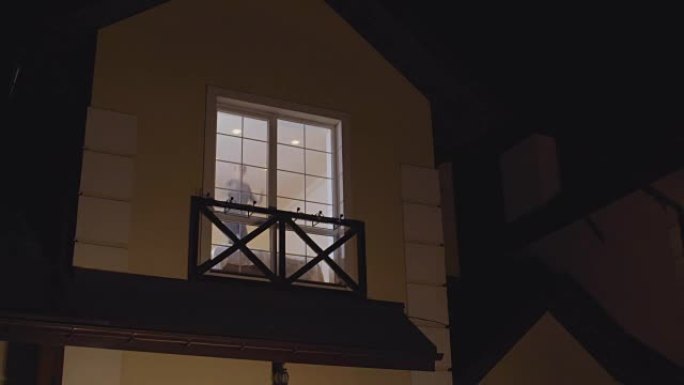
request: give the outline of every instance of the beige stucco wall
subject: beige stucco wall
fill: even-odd
[[[121,378],[121,384],[130,385],[175,385],[196,384],[217,385],[228,384],[261,385],[270,383],[271,369],[271,363],[265,362],[224,359],[208,357],[200,357],[134,352],[125,352],[123,360]]]
[[[204,357],[191,357],[161,354],[132,352],[125,354],[122,376],[122,384],[131,385],[179,385],[194,384],[221,385],[225,384],[260,385],[271,383],[271,362],[223,359]],[[375,385],[407,383],[409,372],[355,368],[343,368],[287,364],[288,371],[291,383],[306,385],[328,384],[332,385],[343,384]]]
[[[382,370],[362,368],[348,368],[324,366],[316,366],[295,364],[286,365],[292,384],[313,385],[318,385],[322,384],[331,385],[345,385],[349,384],[362,385],[379,385],[410,384],[410,372],[394,370]]]
[[[128,272],[184,278],[187,270],[189,198],[201,192],[202,180],[206,95],[208,86],[342,113],[349,117],[349,141],[343,150],[352,165],[343,171],[352,178],[345,186],[345,199],[354,205],[344,216],[366,221],[369,297],[394,301],[405,301],[406,293],[400,177],[401,164],[433,167],[432,138],[429,102],[322,0],[275,1],[265,0],[212,1],[174,0],[99,31],[92,99],[92,107],[133,115],[137,120],[137,138],[128,253]],[[111,368],[119,368],[118,384],[268,383],[271,363],[130,352],[99,352],[99,358]],[[353,384],[410,384],[410,372],[288,364],[292,377],[302,384],[336,383]],[[71,348],[64,359],[73,372],[93,357]],[[77,376],[71,376],[64,384],[80,384]]]
[[[206,357],[122,351],[75,347],[67,347],[65,353],[68,358],[65,362],[63,374],[63,385],[89,385],[93,384],[110,385],[181,385],[194,384],[217,385],[231,384],[250,385],[262,385],[271,383],[271,362],[266,362]],[[317,385],[321,384],[340,385],[356,384],[361,385],[387,385],[409,383],[410,373],[405,371],[317,366],[294,364],[285,364],[292,383],[307,385]]]
[[[106,385],[121,385],[121,374],[123,351],[80,347],[66,346],[64,350],[64,361],[62,371],[62,385],[87,385],[91,384]]]
[[[626,331],[680,365],[684,365],[684,277],[678,272],[683,262],[681,251],[674,246],[678,236],[678,224],[676,216],[671,209],[664,208],[643,192],[636,192],[594,213],[591,217],[606,238],[604,242],[598,239],[586,222],[579,221],[541,240],[532,248],[554,269],[569,273]],[[679,202],[684,203],[684,170],[659,180],[655,186]]]
[[[546,385],[550,384],[563,385],[590,384],[594,385],[613,384],[618,384],[600,365],[564,328],[551,314],[545,313],[536,323],[482,380],[481,385]]]
[[[351,142],[344,150],[351,159],[352,186],[345,186],[345,195],[353,203],[353,210],[345,215],[366,221],[369,293],[371,297],[399,301],[405,299],[400,187],[400,163],[433,167],[430,109],[427,100],[329,7],[319,0],[277,1],[201,1],[175,0],[101,30],[99,35],[92,100],[92,106],[133,115],[138,118],[138,151],[136,155],[129,267],[131,272],[184,278],[186,270],[189,197],[198,192],[202,184],[202,158],[206,87],[212,85],[229,90],[342,112],[350,116]]]

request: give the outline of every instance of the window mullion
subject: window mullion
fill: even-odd
[[[331,172],[333,192],[332,213],[333,217],[337,217],[341,214],[340,210],[341,202],[341,192],[342,176],[339,172],[340,168],[341,154],[338,147],[338,135],[340,135],[339,126],[331,127],[331,156],[332,168]]]
[[[270,116],[268,126],[268,206],[273,208],[277,207],[277,118],[274,116]]]
[[[267,197],[268,201],[268,207],[273,208],[277,208],[277,118],[271,114],[268,119],[268,134],[267,138],[268,150],[268,156],[267,160],[268,168],[268,193]],[[271,264],[272,271],[276,274],[280,274],[279,268],[283,270],[284,266],[278,266],[278,235],[276,229],[272,228],[268,230],[270,234]]]

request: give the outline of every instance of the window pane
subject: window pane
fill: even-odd
[[[244,137],[263,141],[267,141],[268,134],[267,121],[244,117]]]
[[[277,208],[280,210],[293,212],[297,212],[297,208],[299,208],[301,213],[305,213],[305,208],[306,206],[304,201],[284,198],[277,198]]]
[[[335,272],[331,269],[327,263],[324,262],[320,264],[322,278],[322,282],[331,283],[329,284],[334,284],[336,276]]]
[[[216,162],[215,182],[215,186],[228,189],[239,190],[241,189],[240,177],[240,173],[241,165],[234,163]]]
[[[264,142],[245,139],[243,141],[243,160],[244,164],[256,166],[261,167],[267,167],[267,159],[268,153],[267,144]]]
[[[232,245],[232,241],[220,230],[214,225],[212,223],[211,230],[211,243],[214,245],[228,246]],[[216,255],[212,255],[212,259],[214,256]]]
[[[304,200],[304,175],[298,174],[282,171],[277,171],[277,175],[278,195],[283,197]]]
[[[219,111],[217,114],[217,132],[237,136],[241,136],[242,132],[242,117],[238,115],[230,114],[225,112]]]
[[[325,217],[332,217],[333,215],[332,205],[321,204],[309,202],[306,202],[306,214],[317,215],[321,212],[321,215]]]
[[[215,190],[214,199],[220,201],[230,201],[231,196],[234,203],[245,202],[249,202],[249,204],[252,204],[250,200],[247,192],[242,192],[238,190],[230,190],[217,188]],[[268,200],[266,196],[258,194],[252,193],[251,196],[257,200],[257,205],[265,207],[267,206]]]
[[[325,267],[325,262],[320,261],[317,265],[312,267],[309,271],[301,276],[299,280],[303,281],[316,282],[327,282],[325,274],[323,270]],[[292,261],[288,260],[288,268],[287,272],[288,276],[292,275],[296,270],[302,267],[314,258],[292,257]]]
[[[215,272],[222,272],[232,274],[255,276],[264,276],[263,272],[258,268],[240,251],[236,251],[219,263],[211,270]],[[272,269],[272,260],[270,252],[266,251],[261,251],[255,249],[251,251],[270,269]],[[217,255],[226,248],[218,246],[212,255]]]
[[[307,202],[306,205],[306,214],[317,215],[321,212],[321,215],[325,217],[333,217],[333,206],[329,205]],[[332,224],[322,223],[318,223],[314,226],[325,228],[332,228],[333,226]],[[307,223],[307,225],[313,225],[313,223]]]
[[[235,203],[252,204],[252,200],[256,200],[258,204],[264,204],[262,195],[267,195],[267,178],[268,174],[265,169],[229,163],[216,162],[216,187],[241,192],[240,197],[234,200]]]
[[[229,136],[223,135],[217,135],[216,148],[216,155],[217,159],[239,163],[241,160],[241,139],[236,137]]]
[[[304,126],[303,124],[296,123],[283,120],[278,120],[278,125],[277,129],[278,135],[278,143],[281,143],[296,146],[303,146],[304,142],[303,138]]]
[[[211,251],[210,259],[213,259],[226,249],[228,248],[228,245],[226,245],[212,244]],[[215,270],[218,268],[214,267]]]
[[[309,234],[310,238],[323,250],[329,247],[334,241],[332,236],[328,236],[313,234]],[[314,257],[318,255],[306,244],[307,256]],[[335,255],[334,251],[331,255]]]
[[[286,272],[288,277],[296,272],[304,266],[307,261],[307,258],[298,256],[290,255],[286,255]]]
[[[244,198],[248,198],[241,203],[252,204],[253,199],[257,201],[257,205],[266,205],[267,202],[260,200],[261,196],[267,195],[268,185],[268,174],[267,169],[245,166],[243,175],[241,191],[244,193]]]
[[[250,250],[255,251],[255,250],[268,251],[270,250],[270,235],[268,230],[264,231],[258,235],[252,240],[247,245]],[[257,226],[246,225],[246,231],[245,235],[246,235],[257,229]],[[264,261],[269,267],[271,263],[266,263],[268,261]]]
[[[332,130],[329,128],[307,125],[306,126],[306,148],[329,152],[332,152]]]
[[[305,250],[306,246],[304,242],[295,232],[291,231],[286,231],[286,254],[293,255],[305,255]]]
[[[312,175],[325,177],[332,178],[332,155],[330,154],[314,151],[306,150],[306,173]]]
[[[304,173],[304,150],[300,148],[296,148],[279,144],[277,150],[278,151],[277,156],[278,163],[277,166],[278,169],[297,172]]]
[[[320,178],[318,177],[306,176],[306,200],[311,201],[328,204],[332,204],[333,200],[332,196],[333,194],[332,188],[332,184],[330,179]]]
[[[316,266],[308,273],[303,276],[302,279],[311,281],[316,282],[329,282],[329,279],[327,277],[330,270],[326,263],[322,261]]]

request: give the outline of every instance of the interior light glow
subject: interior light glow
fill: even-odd
[[[238,135],[241,134],[242,131],[239,129],[233,129],[232,132],[234,135]]]
[[[292,140],[291,143],[293,145],[299,145],[300,143],[300,141],[298,140]]]

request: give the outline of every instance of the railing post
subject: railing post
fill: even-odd
[[[357,253],[358,279],[359,293],[365,298],[367,295],[367,283],[366,260],[366,250],[365,227],[365,223],[359,221],[358,225],[357,236]]]
[[[283,218],[279,217],[278,220],[278,274],[282,281],[284,282],[287,277],[286,272],[286,222]]]
[[[200,202],[198,197],[193,196],[190,203],[189,234],[188,264],[187,279],[190,280],[197,280],[197,268],[199,249],[198,251],[200,228],[199,208]]]

